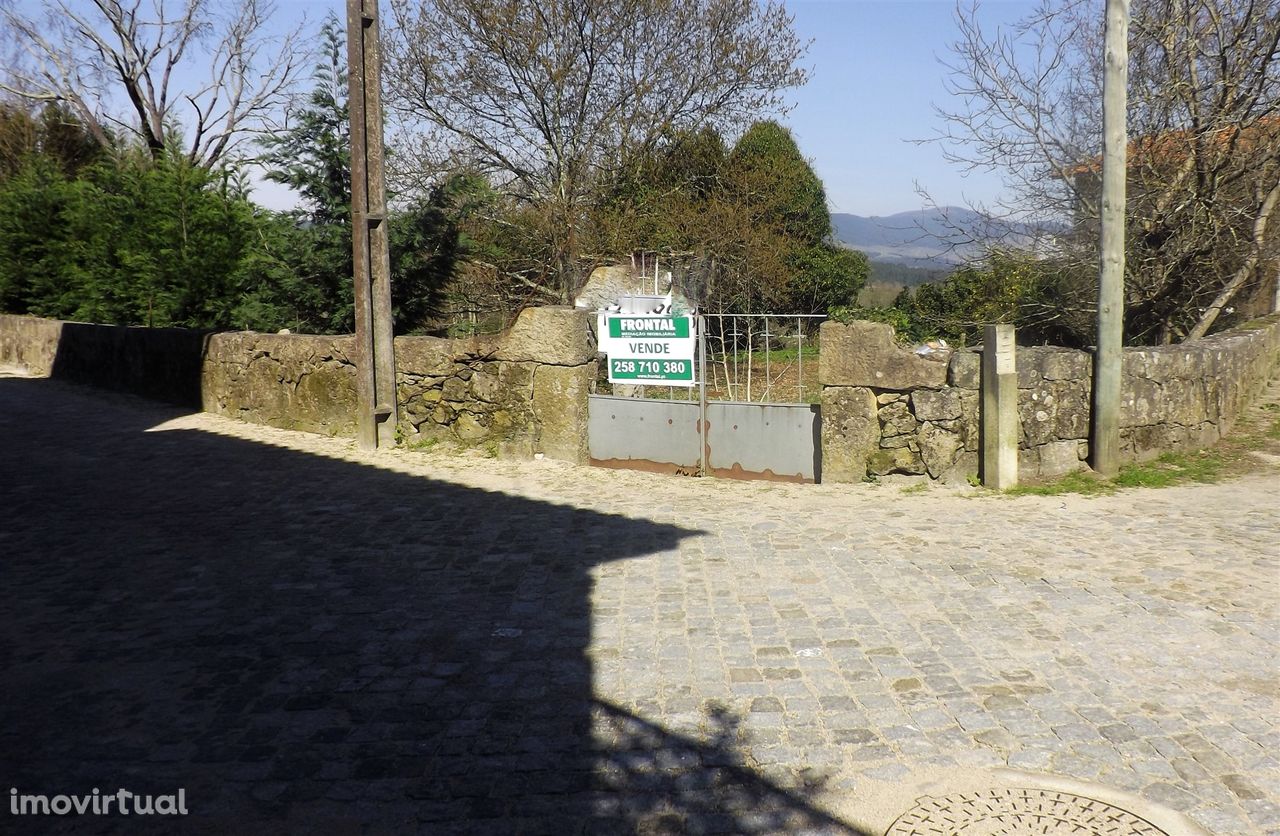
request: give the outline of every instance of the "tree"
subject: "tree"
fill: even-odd
[[[33,155],[42,155],[53,161],[68,175],[73,175],[85,166],[97,160],[103,150],[82,123],[66,107],[56,104],[48,104],[33,111],[26,102],[0,102],[0,180],[6,179],[20,170]]]
[[[286,126],[259,138],[265,153],[258,159],[269,180],[288,186],[300,194],[302,208],[276,221],[286,226],[263,238],[261,252],[255,257],[253,268],[262,279],[245,310],[258,325],[280,321],[293,330],[311,333],[349,333],[354,327],[353,257],[349,222],[351,199],[349,117],[344,27],[331,12],[320,29],[322,47],[312,73],[313,89],[299,104],[286,110]]]
[[[1164,343],[1200,336],[1216,325],[1226,308],[1262,287],[1265,269],[1279,248],[1273,221],[1280,195],[1280,10],[1276,4],[1230,0],[1133,0],[1130,34],[1129,150],[1126,279],[1126,341]],[[943,138],[953,160],[970,167],[1002,170],[1013,195],[1003,209],[1008,219],[1066,225],[1070,232],[1053,234],[1049,243],[1060,282],[1058,295],[1068,318],[1089,323],[1096,303],[1100,177],[1102,53],[1102,0],[1042,0],[1033,14],[1012,28],[989,33],[979,27],[976,5],[961,8],[951,79],[956,107],[940,112],[947,125]],[[1082,325],[1077,342],[1092,343],[1091,330]]]
[[[614,253],[647,250],[688,253],[699,265],[689,288],[707,308],[740,312],[817,313],[834,306],[853,304],[870,270],[864,254],[834,245],[824,188],[786,129],[773,121],[760,121],[749,127],[730,150],[714,129],[671,134],[652,152],[638,155],[604,191],[591,225],[601,235],[596,248]]]
[[[305,59],[300,29],[279,36],[268,27],[274,9],[268,0],[239,0],[226,10],[213,0],[187,0],[180,4],[167,4],[162,0],[96,0],[86,3],[59,0],[20,2],[0,2],[0,20],[4,21],[13,53],[0,77],[0,89],[31,101],[62,103],[71,110],[103,147],[110,146],[114,134],[137,137],[157,159],[175,144],[180,133],[189,136],[184,152],[188,162],[210,169],[229,157],[251,134],[267,125],[286,97]],[[208,61],[207,81],[183,86],[201,61]]]
[[[55,259],[62,245],[60,214],[70,198],[68,179],[52,159],[39,155],[24,155],[19,164],[0,181],[0,311],[11,313],[57,316],[62,313],[58,278],[61,273]]]
[[[263,280],[243,310],[258,323],[281,320],[297,331],[348,332],[355,326],[352,276],[350,136],[344,25],[331,13],[322,26],[320,59],[313,70],[313,89],[300,105],[288,110],[288,126],[259,140],[266,152],[259,158],[268,179],[289,186],[301,195],[304,210],[292,213],[292,229],[278,230],[263,240],[263,251],[255,258],[254,267]],[[396,330],[402,333],[426,329],[439,308],[441,288],[452,272],[458,253],[458,230],[445,210],[447,188],[434,188],[422,198],[402,202],[393,208],[389,218],[392,294]]]
[[[1077,323],[1054,317],[1051,312],[1061,310],[1062,300],[1056,296],[1061,279],[1052,260],[1038,258],[1023,251],[998,249],[990,252],[984,263],[961,266],[939,282],[922,284],[913,290],[905,287],[894,301],[891,309],[880,312],[889,316],[899,334],[915,342],[941,337],[961,345],[981,342],[985,325],[995,322],[1014,324],[1018,329],[1020,342],[1029,343],[1073,344],[1078,338]]]
[[[0,304],[14,312],[85,321],[147,326],[224,327],[231,325],[244,253],[251,242],[252,208],[243,198],[225,191],[213,175],[173,153],[157,160],[136,151],[102,159],[70,179],[50,157],[37,156],[0,187]]]
[[[347,223],[350,212],[351,190],[351,160],[344,25],[331,12],[322,24],[320,32],[322,47],[312,74],[313,88],[301,106],[289,108],[286,113],[286,127],[263,136],[260,142],[266,153],[258,160],[266,169],[266,179],[288,186],[298,192],[309,211],[309,221],[320,224]]]
[[[783,106],[780,90],[803,83],[806,74],[795,66],[804,51],[780,2],[748,0],[432,0],[393,4],[395,26],[388,40],[388,84],[393,105],[407,125],[428,131],[413,165],[428,176],[464,163],[535,215],[547,243],[539,275],[532,280],[565,302],[577,289],[581,231],[591,196],[600,180],[642,149],[649,149],[671,131],[710,125],[726,130]]]
[[[742,237],[746,256],[741,268],[744,280],[756,286],[759,297],[748,302],[787,312],[818,313],[834,306],[854,305],[870,271],[866,255],[833,244],[831,220],[822,182],[801,154],[790,132],[775,122],[765,121],[754,123],[738,140],[727,160],[728,192],[746,226]]]

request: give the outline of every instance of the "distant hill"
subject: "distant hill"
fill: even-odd
[[[894,262],[870,261],[870,273],[867,281],[911,287],[943,280],[954,267],[950,265],[945,268],[912,266]]]
[[[968,209],[957,207],[943,207],[933,209],[905,212],[892,215],[867,217],[843,213],[831,213],[835,238],[846,246],[863,251],[871,261],[924,269],[948,271],[974,253],[971,248],[957,248],[948,243],[959,237],[958,231],[977,231],[989,222],[985,216]]]

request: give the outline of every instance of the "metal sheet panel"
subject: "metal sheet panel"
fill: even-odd
[[[767,404],[736,402],[708,402],[708,467],[711,475],[734,478],[811,482],[821,481],[819,406],[810,404]],[[627,398],[615,396],[591,395],[588,428],[592,464],[677,473],[696,473],[698,464],[698,405],[692,402]]]
[[[738,478],[758,478],[806,482],[821,481],[819,407],[815,404],[787,404],[728,402],[710,402],[707,407],[708,425],[709,468],[714,475]]]
[[[699,461],[698,404],[694,402],[641,399],[591,394],[589,401],[588,429],[590,454],[593,464],[599,465],[696,474]]]

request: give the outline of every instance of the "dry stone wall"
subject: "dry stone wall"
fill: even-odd
[[[30,372],[132,393],[179,405],[197,407],[200,402],[200,377],[207,332],[174,328],[131,328],[60,321],[0,314],[0,363],[25,369]]]
[[[819,376],[823,386],[823,470],[828,481],[854,481],[887,474],[917,474],[944,481],[960,481],[979,472],[981,348],[921,356],[896,344],[890,326],[872,322],[828,323],[822,326]],[[1128,460],[1148,458],[1165,451],[1202,448],[1217,441],[1265,382],[1280,371],[1280,316],[1272,316],[1238,329],[1182,345],[1125,350],[1121,413],[1121,452]],[[1093,357],[1087,352],[1051,347],[1018,347],[1019,474],[1024,479],[1052,478],[1087,466]]]
[[[353,338],[244,332],[219,333],[74,324],[28,317],[0,316],[0,363],[133,392],[256,423],[330,435],[355,435],[356,389]],[[540,453],[567,461],[587,462],[587,395],[597,372],[593,315],[571,308],[534,308],[523,311],[509,332],[490,338],[459,339],[407,336],[395,338],[401,435],[410,443],[442,439],[492,447],[498,454],[525,457]]]
[[[587,462],[587,397],[596,373],[596,347],[593,332],[594,316],[576,308],[526,308],[510,331],[494,339],[449,340],[426,337],[402,337],[396,339],[397,383],[401,413],[401,429],[409,443],[444,438],[470,444],[493,444],[500,455],[527,457],[540,452],[554,458],[582,463]]]
[[[0,314],[0,365],[20,369],[37,376],[51,375],[64,322],[34,317]]]
[[[328,435],[349,436],[355,433],[356,378],[353,360],[354,340],[349,336],[341,337],[244,332],[212,333],[201,375],[202,407],[204,411],[261,424]]]

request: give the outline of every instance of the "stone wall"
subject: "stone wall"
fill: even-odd
[[[356,384],[352,336],[340,337],[242,332],[219,333],[74,324],[19,316],[0,316],[0,363],[24,367],[31,371],[119,389],[256,423],[330,435],[355,435]],[[410,443],[441,439],[490,446],[499,454],[526,457],[538,453],[574,462],[587,462],[587,395],[597,370],[593,315],[570,308],[534,308],[523,311],[510,331],[492,338],[456,339],[408,336],[395,338],[401,435]]]
[[[890,326],[870,322],[828,323],[822,326],[819,377],[823,385],[823,470],[828,481],[858,481],[870,475],[915,474],[945,481],[960,481],[978,473],[981,348],[920,355],[895,344]],[[1280,316],[1273,316],[1234,330],[1176,346],[1126,349],[1123,361],[1120,452],[1129,460],[1149,458],[1165,451],[1202,448],[1216,442],[1266,381],[1280,371]],[[1087,466],[1093,357],[1087,352],[1051,347],[1019,347],[1017,352],[1020,479],[1051,478]]]
[[[587,427],[588,394],[596,375],[596,342],[593,332],[594,314],[576,308],[526,308],[509,331],[493,339],[449,340],[426,337],[400,337],[396,339],[397,383],[401,413],[401,430],[410,442],[442,437],[466,443],[493,445],[501,455],[527,457],[539,452],[553,458],[580,463],[588,462]]]
[[[0,366],[22,369],[33,375],[42,376],[51,374],[59,340],[65,322],[17,315],[0,314]]]
[[[183,406],[198,407],[201,401],[200,378],[207,332],[173,328],[147,329],[65,322],[20,316],[0,315],[0,364],[21,367],[30,372],[132,393]]]
[[[207,358],[201,373],[202,410],[254,423],[327,435],[351,436],[355,434],[356,377],[353,359],[354,337],[226,332],[209,336]]]

